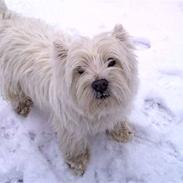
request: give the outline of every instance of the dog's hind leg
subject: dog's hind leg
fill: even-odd
[[[27,116],[31,110],[32,106],[33,106],[33,102],[31,98],[27,96],[22,92],[20,92],[19,95],[14,95],[12,98],[12,95],[10,99],[9,97],[9,100],[12,106],[16,113],[24,117],[28,117]]]
[[[30,97],[27,97],[25,96],[21,98],[18,102],[16,107],[15,108],[16,113],[22,116],[27,117],[27,116],[31,110],[31,109],[33,105],[33,103]]]

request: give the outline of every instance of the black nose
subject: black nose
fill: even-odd
[[[108,81],[105,79],[99,79],[101,80],[97,80],[92,83],[92,88],[97,92],[98,92],[102,93],[106,91],[108,87]]]

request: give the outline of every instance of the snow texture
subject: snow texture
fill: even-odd
[[[34,107],[29,116],[25,119],[15,114],[8,103],[0,99],[0,183],[183,183],[183,59],[183,0],[177,0],[102,0],[49,0],[45,1],[41,0],[6,0],[9,8],[27,16],[40,18],[54,26],[76,35],[80,34],[90,36],[100,32],[112,29],[115,23],[122,23],[132,36],[135,45],[139,63],[139,71],[140,85],[139,90],[131,117],[131,124],[135,132],[135,136],[133,140],[125,145],[109,140],[103,133],[91,139],[91,159],[87,171],[83,177],[73,177],[63,160],[62,155],[59,150],[55,133],[49,123],[45,114]]]

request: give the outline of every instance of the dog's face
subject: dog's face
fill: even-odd
[[[114,29],[112,33],[107,33],[101,34],[97,36],[92,39],[82,38],[78,41],[70,46],[66,54],[63,49],[58,55],[62,57],[64,54],[65,60],[64,69],[65,87],[72,99],[72,102],[80,109],[84,112],[94,114],[103,110],[114,110],[115,107],[124,106],[132,99],[129,99],[133,96],[135,88],[136,70],[136,62],[132,47],[129,42],[128,37],[122,26],[118,25]],[[59,48],[58,44],[57,46],[58,50]]]

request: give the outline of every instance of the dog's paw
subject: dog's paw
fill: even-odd
[[[19,101],[18,105],[15,110],[17,114],[18,114],[24,117],[28,117],[27,116],[31,110],[31,109],[33,105],[33,103],[31,99],[27,97],[28,98],[26,98],[20,102]]]
[[[77,176],[82,176],[85,172],[89,159],[89,152],[88,148],[85,152],[75,157],[68,158],[67,157],[66,162],[71,170],[72,170],[73,174]]]
[[[113,130],[109,131],[109,130],[106,131],[107,135],[117,142],[126,143],[131,140],[132,140],[132,139],[134,135],[133,131],[132,130],[126,122],[122,122],[124,123],[121,123],[115,126]]]

